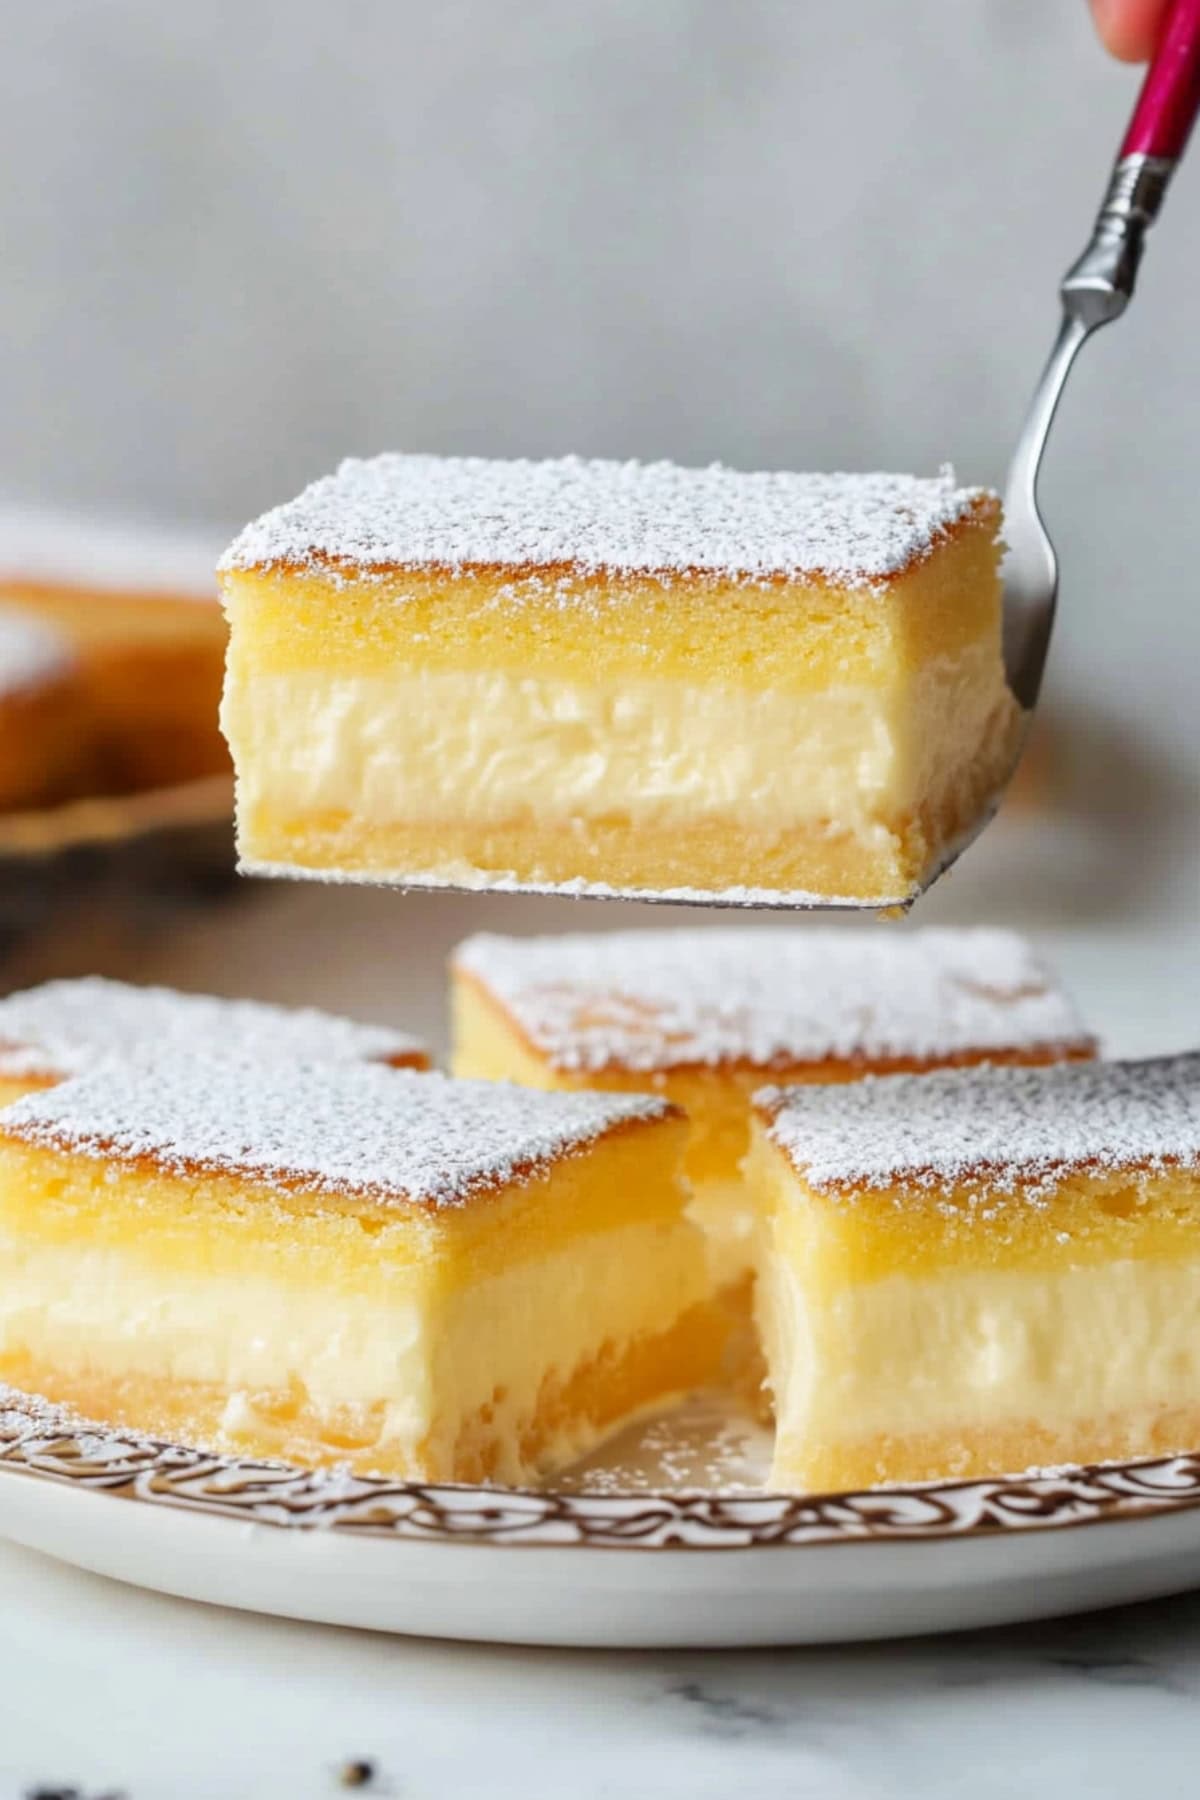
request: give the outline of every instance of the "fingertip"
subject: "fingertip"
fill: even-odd
[[[1089,0],[1096,27],[1106,48],[1118,59],[1132,63],[1146,62],[1152,55],[1167,7],[1167,0]]]

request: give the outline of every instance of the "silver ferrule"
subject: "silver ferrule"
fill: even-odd
[[[1064,277],[1060,290],[1065,311],[1090,329],[1120,317],[1133,293],[1147,230],[1160,210],[1176,161],[1139,154],[1122,158],[1116,165],[1088,247]]]

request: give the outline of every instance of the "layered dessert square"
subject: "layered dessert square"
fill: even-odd
[[[1200,1440],[1200,1055],[1139,1062],[955,1071],[768,1092],[759,1098],[749,1170],[766,1215],[757,1288],[759,1317],[778,1423],[773,1486],[823,1490],[1175,1453]]]
[[[89,784],[94,793],[116,793],[178,783],[226,772],[229,760],[217,723],[227,633],[217,596],[215,562],[219,546],[200,534],[38,508],[0,507],[0,598],[30,611],[66,635],[79,657],[86,691],[92,762]]]
[[[941,476],[779,474],[579,460],[524,462],[393,455],[351,462],[246,529],[220,564],[231,639],[222,719],[237,770],[239,850],[248,870],[409,885],[642,895],[781,904],[904,905],[925,885],[995,799],[1015,760],[1021,717],[1002,673],[997,499]]]
[[[0,812],[31,809],[63,799],[71,791],[83,768],[85,727],[80,715],[82,697],[79,666],[68,639],[34,616],[0,604]]]
[[[425,1046],[410,1034],[390,1027],[353,1021],[309,1008],[287,1008],[245,999],[229,999],[91,977],[56,981],[0,999],[0,1106],[89,1070],[105,1059],[156,1055],[228,1056],[257,1062],[281,1058],[296,1062],[380,1062],[396,1067],[427,1068],[430,1060]]]
[[[705,1381],[715,1356],[702,1239],[685,1218],[677,1164],[686,1125],[668,1102],[635,1096],[541,1094],[502,1084],[456,1082],[438,1074],[333,1064],[171,1057],[105,1064],[47,1091],[28,1095],[0,1114],[0,1378],[107,1422],[222,1451],[431,1480],[522,1481],[552,1471],[628,1421]]]
[[[477,935],[458,947],[452,962],[455,1073],[557,1089],[613,1089],[662,1093],[685,1110],[691,1127],[684,1167],[694,1194],[692,1212],[707,1234],[715,1277],[721,1284],[739,1282],[753,1266],[754,1203],[740,1169],[749,1141],[751,1095],[768,1082],[841,1083],[869,1073],[912,1071],[985,1061],[1040,1063],[1092,1055],[1095,1047],[1064,991],[1029,943],[1015,933],[993,930],[801,929],[651,930],[522,938]]]

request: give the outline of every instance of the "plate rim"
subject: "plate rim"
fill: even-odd
[[[232,773],[220,771],[169,784],[117,795],[91,794],[46,808],[0,813],[0,860],[23,869],[73,852],[137,844],[160,833],[197,826],[232,825],[234,813],[234,785]]]
[[[287,1463],[228,1457],[77,1418],[41,1397],[6,1387],[0,1397],[0,1472],[127,1500],[285,1530],[332,1531],[340,1536],[492,1548],[669,1551],[791,1550],[956,1541],[1149,1520],[1200,1508],[1200,1451],[1000,1476],[905,1484],[811,1495],[763,1491],[675,1490],[574,1491],[411,1481],[300,1469]]]

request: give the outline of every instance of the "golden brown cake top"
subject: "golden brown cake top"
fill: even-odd
[[[283,567],[368,575],[422,569],[705,577],[734,581],[819,577],[853,587],[883,583],[928,556],[956,525],[996,505],[983,489],[959,486],[949,466],[931,478],[882,473],[801,474],[580,459],[532,461],[389,454],[365,461],[353,459],[247,527],[222,558],[221,571]]]
[[[81,1073],[109,1055],[204,1053],[212,1056],[235,1055],[252,1064],[278,1059],[346,1062],[420,1060],[425,1047],[412,1035],[386,1026],[357,1022],[309,1008],[291,1009],[249,1000],[232,1000],[91,977],[53,982],[0,999],[0,1079],[59,1079]]]
[[[1071,1004],[1026,940],[1011,932],[985,929],[880,930],[875,924],[861,931],[830,928],[631,931],[520,939],[481,935],[467,940],[454,955],[455,969],[477,981],[506,1011],[530,1046],[562,1073],[647,1072],[682,1067],[748,1063],[760,1068],[825,1063],[942,1062],[987,1054],[1056,1055],[1091,1051],[1091,1041]]]
[[[1109,1171],[1200,1165],[1200,1053],[1142,1061],[1065,1063],[1046,1067],[987,1067],[875,1078],[843,1085],[767,1089],[754,1099],[771,1137],[810,1187],[835,1193],[876,1191],[894,1186],[947,1191],[965,1183],[1038,1200],[1070,1173],[1087,1168]]]
[[[74,659],[70,645],[59,633],[39,619],[13,608],[0,605],[0,697],[24,693],[60,679],[71,669]]]
[[[655,1099],[594,1093],[563,1095],[486,1082],[363,1065],[215,1060],[176,1054],[151,1061],[108,1062],[57,1087],[26,1096],[0,1114],[0,1137],[110,1161],[154,1166],[169,1173],[233,1175],[281,1192],[359,1198],[451,1209],[535,1175],[619,1129],[668,1118],[675,1109]]]
[[[215,567],[220,548],[219,535],[147,521],[141,522],[14,503],[0,504],[0,585],[16,589],[22,585],[71,589],[82,593],[165,596],[215,601],[217,593]]]

